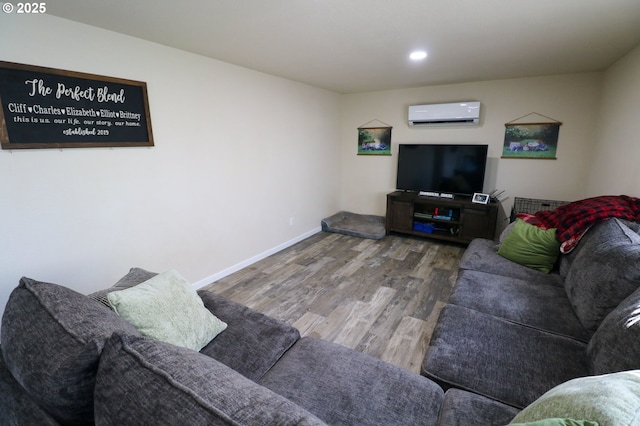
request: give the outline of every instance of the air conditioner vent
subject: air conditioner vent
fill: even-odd
[[[444,126],[467,125],[475,125],[479,124],[480,108],[480,102],[474,101],[472,102],[463,102],[443,104],[437,104],[417,105],[409,106],[408,115],[408,124],[411,126]]]

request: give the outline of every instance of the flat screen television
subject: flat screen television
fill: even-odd
[[[468,144],[399,144],[398,165],[396,188],[400,190],[434,192],[458,195],[471,195],[475,193],[482,193],[485,175],[488,145]]]

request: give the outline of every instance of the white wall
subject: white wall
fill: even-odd
[[[509,212],[514,196],[553,199],[578,199],[584,196],[594,147],[602,73],[577,74],[470,83],[345,95],[342,135],[342,209],[384,216],[386,207],[385,194],[394,190],[397,165],[397,149],[399,143],[476,143],[489,145],[487,176],[484,191],[489,192],[497,188],[505,191],[504,195],[509,197],[503,204],[505,212]],[[506,123],[533,112],[544,115],[561,122],[556,160],[501,159]],[[407,107],[413,104],[454,102],[476,100],[482,104],[481,123],[479,127],[409,127],[407,123]],[[392,126],[392,156],[357,156],[357,128],[375,118]],[[517,122],[550,121],[543,117],[533,115]]]
[[[0,14],[0,60],[16,62],[143,81],[147,83],[155,147],[137,148],[0,151],[0,222],[4,225],[0,242],[0,310],[21,276],[59,283],[86,293],[111,285],[134,265],[159,272],[174,267],[192,282],[204,283],[216,275],[319,229],[321,219],[339,210],[340,178],[340,95],[100,29],[49,16],[23,16]]]
[[[640,45],[607,70],[604,76],[603,95],[597,141],[592,169],[588,183],[588,194],[593,195],[609,194],[613,195],[624,194],[640,198],[640,169],[638,160],[640,156],[640,142],[638,122],[640,118]]]

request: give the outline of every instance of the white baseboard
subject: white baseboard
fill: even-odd
[[[261,260],[267,257],[291,246],[321,231],[322,227],[318,227],[270,249],[212,275],[192,284],[192,287],[196,290],[215,282],[235,272]]]

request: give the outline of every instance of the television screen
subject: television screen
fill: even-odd
[[[396,188],[400,190],[436,192],[463,195],[471,195],[477,192],[482,193],[485,174],[488,145],[440,144],[399,144],[397,180]]]

